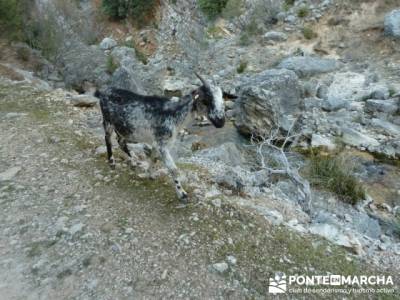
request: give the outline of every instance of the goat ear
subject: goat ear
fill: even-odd
[[[238,96],[231,94],[227,92],[223,91],[223,98],[226,99],[237,99],[238,97]]]

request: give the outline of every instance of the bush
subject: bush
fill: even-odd
[[[316,37],[317,36],[315,32],[314,32],[312,28],[308,27],[304,27],[302,31],[303,33],[303,35],[306,39],[310,40]]]
[[[304,6],[300,8],[297,12],[298,17],[303,18],[307,17],[309,14],[309,8],[306,6]]]
[[[106,67],[107,72],[112,75],[116,70],[119,66],[118,63],[116,63],[111,55],[110,54],[107,58]]]
[[[15,0],[0,0],[0,21],[1,33],[7,37],[13,39],[17,39],[21,37],[21,32],[23,21],[23,7],[21,1]]]
[[[239,74],[244,73],[247,68],[248,64],[248,62],[246,61],[241,61],[238,67],[237,68],[237,73]]]
[[[363,187],[353,174],[354,168],[349,160],[342,156],[312,154],[310,164],[309,175],[312,184],[325,189],[334,193],[342,200],[354,205],[365,198],[365,191]]]
[[[47,18],[37,19],[33,18],[32,20],[26,22],[23,39],[30,47],[41,51],[44,57],[51,60],[56,56],[59,49],[63,41],[63,35],[59,28],[56,18],[51,10],[50,10],[46,17]]]
[[[223,8],[222,12],[222,16],[227,19],[232,19],[241,15],[242,14],[244,9],[243,0],[228,0],[225,7]]]
[[[154,9],[157,3],[157,0],[102,0],[102,6],[103,12],[111,18],[119,20],[124,19],[130,17],[139,26],[147,23],[154,13]]]
[[[198,0],[198,3],[201,9],[209,19],[214,19],[220,15],[226,6],[228,2],[228,0]]]

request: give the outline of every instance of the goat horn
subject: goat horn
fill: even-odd
[[[209,85],[207,81],[200,75],[195,71],[194,74],[195,72],[195,74],[206,87],[209,87]]]

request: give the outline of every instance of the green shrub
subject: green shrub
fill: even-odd
[[[304,6],[300,8],[297,12],[298,17],[303,18],[307,17],[309,14],[309,8],[306,6]]]
[[[157,0],[102,0],[102,6],[103,12],[111,18],[118,20],[127,18],[131,18],[138,26],[148,23],[148,21],[153,14],[154,13],[154,9],[157,3]]]
[[[39,19],[33,19],[26,22],[26,26],[24,28],[24,32],[23,41],[27,43],[30,47],[41,51],[44,57],[51,60],[56,56],[59,49],[63,41],[63,35],[61,31],[58,26],[56,18],[50,11],[45,18]]]
[[[244,73],[247,68],[248,64],[248,62],[246,61],[241,61],[238,67],[237,68],[237,73],[239,74]]]
[[[240,36],[239,41],[239,45],[242,46],[247,46],[251,44],[251,39],[249,35],[245,32],[243,32]]]
[[[23,21],[23,8],[20,1],[16,0],[0,0],[0,31],[3,36],[13,39],[17,39],[21,37],[21,33]]]
[[[113,74],[119,66],[119,64],[115,62],[115,61],[111,55],[110,54],[107,58],[106,67],[106,69],[109,74]]]
[[[353,174],[354,168],[353,164],[343,156],[337,155],[330,155],[312,154],[310,160],[309,175],[311,183],[316,186],[323,188],[334,193],[342,200],[354,205],[365,198],[365,191],[362,185]]]
[[[228,2],[228,0],[198,0],[198,3],[201,9],[209,19],[214,19],[220,15],[226,6]]]
[[[314,32],[312,28],[308,27],[304,27],[302,31],[303,35],[306,39],[310,40],[316,37],[317,36],[315,32]]]
[[[147,55],[137,47],[136,46],[135,51],[136,56],[143,64],[147,65],[148,61]]]
[[[243,13],[244,8],[243,4],[243,0],[228,0],[225,7],[223,8],[222,12],[222,16],[227,19],[232,19],[239,16]]]

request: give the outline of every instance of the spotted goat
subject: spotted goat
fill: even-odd
[[[173,179],[178,197],[183,201],[187,200],[187,193],[183,188],[179,179],[179,171],[169,151],[169,146],[173,143],[177,132],[191,120],[194,112],[204,113],[212,124],[219,129],[225,125],[225,111],[222,89],[216,85],[207,81],[197,73],[195,73],[200,80],[202,85],[190,93],[176,100],[160,96],[150,96],[140,95],[127,90],[112,88],[107,88],[104,92],[96,91],[94,96],[99,97],[105,133],[105,141],[107,149],[108,160],[112,168],[115,168],[115,162],[112,151],[111,135],[115,131],[119,146],[132,162],[136,159],[135,154],[129,151],[127,143],[146,143],[155,147]]]

